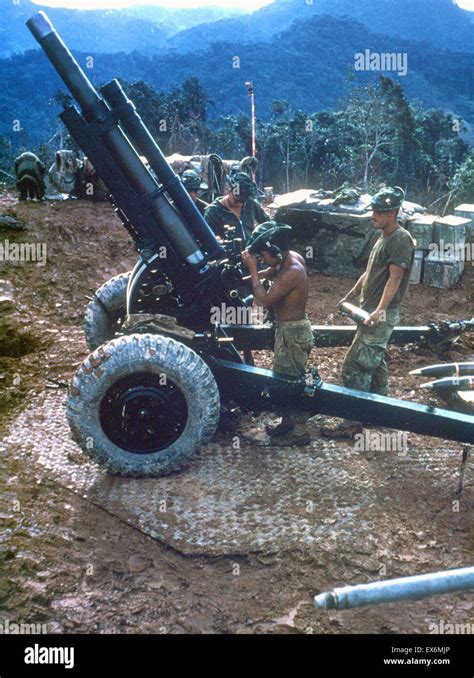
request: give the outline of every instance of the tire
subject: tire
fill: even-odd
[[[93,351],[114,338],[115,334],[120,328],[125,318],[126,312],[126,295],[130,272],[117,275],[110,279],[99,288],[86,308],[83,327],[88,350]]]
[[[89,457],[115,474],[133,477],[163,476],[184,468],[196,453],[199,447],[210,440],[218,425],[220,414],[220,400],[218,387],[210,368],[192,349],[170,338],[151,334],[135,334],[115,339],[89,355],[79,368],[71,383],[67,406],[67,417],[73,438]]]

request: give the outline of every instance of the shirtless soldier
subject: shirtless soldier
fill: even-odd
[[[275,372],[295,377],[302,377],[313,345],[313,336],[310,322],[306,314],[306,306],[308,295],[307,275],[304,259],[297,253],[289,250],[288,235],[292,227],[272,221],[268,221],[258,226],[253,232],[248,246],[242,253],[242,260],[249,270],[256,304],[268,309],[273,308],[275,319],[275,339],[273,368]],[[274,444],[284,446],[309,444],[310,436],[306,426],[308,414],[290,408],[278,413],[282,418],[278,425],[268,425],[266,429]],[[269,268],[257,271],[257,254]],[[259,280],[264,278],[273,280],[268,292]]]

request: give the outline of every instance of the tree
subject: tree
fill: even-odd
[[[382,99],[383,113],[391,125],[392,133],[392,165],[387,178],[392,183],[405,186],[412,183],[415,176],[415,156],[420,143],[416,137],[416,124],[412,109],[405,97],[401,84],[394,82],[390,77],[380,76],[380,95]]]
[[[362,175],[361,179],[365,188],[369,189],[369,180],[375,176],[374,166],[378,165],[379,170],[384,165],[393,143],[393,136],[391,122],[386,113],[386,107],[378,85],[372,85],[363,89],[354,89],[350,95],[348,104],[344,112],[345,116],[347,140],[353,148],[353,155],[352,159]]]

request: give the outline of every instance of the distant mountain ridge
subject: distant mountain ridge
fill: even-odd
[[[159,92],[167,91],[183,82],[186,77],[197,76],[207,91],[215,106],[209,110],[212,117],[248,112],[248,97],[244,83],[251,79],[255,85],[258,118],[270,119],[272,99],[289,100],[293,110],[303,110],[310,114],[317,111],[336,109],[352,85],[365,85],[377,78],[380,73],[354,71],[354,55],[367,49],[379,53],[399,50],[408,54],[408,73],[405,78],[389,72],[384,73],[401,82],[409,99],[419,99],[424,107],[443,108],[474,124],[474,55],[451,52],[370,32],[354,19],[317,16],[295,22],[291,27],[264,43],[227,43],[213,44],[206,50],[194,53],[170,53],[147,57],[137,53],[102,54],[94,57],[94,68],[86,72],[96,88],[115,77],[130,81],[143,79]],[[64,88],[44,54],[38,50],[0,61],[0,80],[2,87],[0,98],[0,133],[11,136],[12,120],[18,118],[25,121],[30,143],[48,138],[55,123],[56,110],[50,106],[50,101],[57,91]],[[85,68],[87,53],[74,52],[78,62]],[[240,54],[240,68],[231,67],[236,54]],[[353,78],[352,82],[347,79],[348,72]]]
[[[267,5],[250,15],[199,25],[174,35],[167,44],[179,50],[194,51],[194,45],[198,44],[204,47],[216,41],[268,41],[272,36],[289,27],[294,21],[324,15],[353,18],[375,33],[421,42],[426,42],[441,48],[459,51],[474,52],[474,34],[472,20],[474,13],[461,8],[450,0],[313,0],[309,2],[302,0],[274,0],[273,4]]]
[[[449,0],[311,0],[276,0],[253,13],[220,7],[204,7],[186,10],[143,5],[134,6],[120,10],[77,10],[43,7],[72,49],[101,53],[131,52],[136,51],[149,56],[171,50],[182,52],[194,52],[207,49],[213,42],[269,42],[275,35],[289,28],[294,21],[325,15],[355,19],[372,32],[430,44],[440,48],[474,53],[474,13],[466,11]],[[34,41],[24,26],[25,21],[42,7],[27,0],[15,4],[10,0],[0,0],[0,59],[35,47]]]
[[[77,10],[47,7],[27,0],[21,0],[20,4],[15,4],[10,0],[0,0],[0,59],[37,47],[35,42],[24,23],[34,14],[42,9],[50,17],[58,31],[72,49],[101,53],[131,52],[136,51],[149,55],[168,50],[167,39],[174,34],[197,24],[240,14],[238,11],[219,8],[199,8],[194,10],[168,9],[151,6],[137,6],[121,10]]]

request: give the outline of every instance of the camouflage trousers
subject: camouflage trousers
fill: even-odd
[[[375,327],[360,325],[356,333],[351,346],[345,358],[342,368],[342,377],[344,386],[350,388],[382,395],[388,395],[389,385],[388,372],[386,360],[386,354],[387,346],[394,328],[399,322],[399,308],[387,309],[385,322],[381,322]]]
[[[284,375],[299,377],[304,376],[306,366],[314,341],[310,322],[307,316],[304,320],[281,322],[275,321],[275,336],[273,370]],[[303,423],[312,415],[302,411],[285,408],[285,411],[281,410],[277,413],[285,420],[294,424]]]

